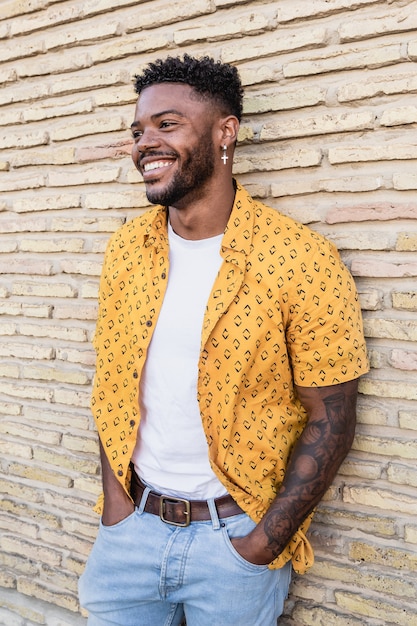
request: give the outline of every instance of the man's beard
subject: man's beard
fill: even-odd
[[[146,188],[146,194],[149,201],[153,204],[157,204],[176,207],[177,204],[181,204],[181,200],[186,196],[192,197],[193,195],[198,197],[202,186],[211,177],[214,170],[214,147],[210,136],[200,138],[200,145],[190,152],[188,157],[183,163],[181,170],[177,170],[171,181],[164,189],[154,190],[150,184]]]

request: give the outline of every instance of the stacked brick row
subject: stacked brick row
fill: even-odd
[[[76,585],[97,530],[97,517],[90,510],[100,489],[97,440],[88,405],[95,357],[91,345],[96,309],[97,285],[106,241],[116,228],[148,207],[143,185],[130,160],[130,127],[135,99],[131,79],[148,61],[170,54],[208,55],[238,65],[246,90],[245,111],[235,163],[235,175],[257,197],[330,237],[337,245],[355,277],[360,293],[372,370],[361,382],[358,430],[353,448],[317,513],[311,532],[317,560],[309,574],[294,579],[282,624],[300,626],[347,626],[416,625],[417,608],[417,347],[417,173],[417,5],[416,1],[346,0],[257,1],[197,0],[193,2],[118,0],[4,0],[0,7],[0,625],[80,626],[86,623],[77,602]]]

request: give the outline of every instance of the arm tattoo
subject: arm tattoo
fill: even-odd
[[[315,413],[314,418],[308,422],[291,456],[284,481],[276,499],[262,520],[263,529],[267,537],[268,548],[274,558],[280,554],[297,529],[319,502],[330,485],[337,471],[350,448],[353,439],[355,424],[356,393],[350,393],[343,384],[336,388],[332,388],[330,393],[321,397],[321,414]]]

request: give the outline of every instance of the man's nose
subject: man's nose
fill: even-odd
[[[154,130],[150,129],[144,129],[140,137],[136,142],[137,150],[140,152],[144,152],[152,148],[156,147],[159,143],[158,137]]]

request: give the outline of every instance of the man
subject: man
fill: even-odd
[[[187,56],[152,62],[136,80],[138,98],[133,125],[133,160],[144,180],[149,201],[158,206],[122,227],[109,241],[101,279],[99,316],[94,342],[98,357],[92,404],[100,439],[104,499],[97,506],[102,515],[99,533],[80,583],[80,601],[89,611],[89,626],[164,626],[180,624],[185,615],[187,626],[273,626],[282,612],[292,569],[302,574],[314,562],[311,547],[305,535],[313,511],[331,483],[353,440],[358,377],[368,369],[358,301],[353,281],[332,244],[304,226],[253,200],[232,177],[232,162],[242,110],[242,89],[236,68],[205,58],[199,60]]]

